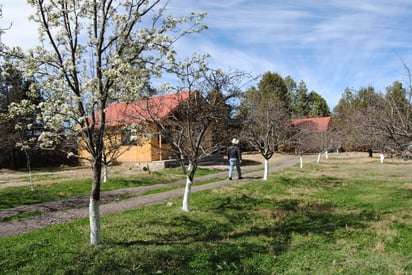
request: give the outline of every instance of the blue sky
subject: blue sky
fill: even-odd
[[[178,52],[189,53],[211,53],[209,62],[213,67],[225,70],[241,70],[258,76],[268,71],[280,73],[285,78],[288,74],[297,82],[303,80],[310,91],[314,90],[326,99],[331,110],[337,104],[345,88],[349,87],[356,90],[371,85],[378,91],[384,92],[385,88],[397,80],[407,83],[407,78],[402,59],[412,70],[412,0],[330,0],[326,1],[310,0],[261,0],[257,1],[235,0],[170,0],[169,9],[174,14],[186,14],[194,10],[208,12],[204,22],[210,28],[206,31],[180,40],[176,46]],[[36,26],[27,19],[31,11],[25,0],[0,0],[3,5],[3,17],[0,21],[0,27],[5,28],[13,21],[13,27],[2,36],[3,42],[10,46],[20,46],[27,48],[37,43],[37,35]]]

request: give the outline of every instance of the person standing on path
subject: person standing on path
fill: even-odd
[[[229,180],[232,180],[232,176],[234,168],[235,166],[237,171],[238,177],[238,179],[242,179],[241,172],[240,163],[242,159],[239,144],[239,140],[233,137],[232,141],[232,145],[230,145],[227,149],[227,154],[229,162]]]

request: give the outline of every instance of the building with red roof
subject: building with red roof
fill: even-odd
[[[145,163],[157,161],[167,160],[171,158],[168,144],[165,144],[160,135],[151,122],[158,120],[165,119],[175,111],[194,93],[192,92],[180,92],[172,94],[168,94],[142,99],[132,103],[119,102],[108,105],[105,111],[107,132],[106,141],[107,146],[111,143],[121,143],[121,147],[117,149],[119,153],[116,156],[114,162],[119,163]],[[145,138],[142,138],[138,141],[131,139],[132,135],[130,132],[118,130],[130,124],[144,125]],[[87,150],[79,150],[79,155],[87,158],[88,154]],[[116,136],[110,136],[111,134]]]
[[[189,98],[189,96],[194,92],[180,92],[178,93],[162,95],[140,100],[133,103],[127,103],[123,102],[110,104],[106,110],[106,121],[108,126],[111,127],[127,125],[133,123],[139,124],[142,120],[149,121],[157,120],[165,118],[172,112],[178,108],[180,104]]]
[[[308,118],[296,119],[292,121],[292,125],[301,128],[303,128],[310,131],[319,133],[324,132],[325,132],[329,129],[331,121],[331,117],[317,117],[313,118]]]
[[[293,147],[295,151],[299,151],[302,155],[303,152],[313,152],[330,151],[339,149],[341,145],[340,139],[336,132],[332,130],[332,122],[331,117],[316,117],[314,118],[308,118],[296,119],[292,121],[292,125],[297,128],[296,135],[294,139],[294,143]]]

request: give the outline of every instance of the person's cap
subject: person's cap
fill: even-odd
[[[233,144],[238,144],[239,142],[239,140],[235,138],[233,138],[232,141]]]

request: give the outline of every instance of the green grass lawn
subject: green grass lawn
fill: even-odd
[[[35,182],[35,188],[32,192],[29,186],[11,187],[0,189],[0,209],[4,209],[16,207],[21,205],[25,205],[52,201],[57,200],[70,198],[82,195],[89,195],[91,188],[91,179],[84,179],[78,180],[70,178],[64,178],[56,176],[51,177],[47,177],[47,184],[42,183],[43,178],[37,176]],[[101,189],[103,192],[126,188],[178,182],[177,181],[185,179],[180,168],[169,168],[163,170],[150,173],[140,173],[137,175],[130,175],[126,177],[120,173],[113,173],[107,183],[101,183]],[[198,177],[207,174],[221,172],[221,170],[217,170],[198,168],[196,175]],[[151,193],[157,192],[152,190]]]
[[[389,162],[381,164],[376,160],[351,158],[341,154],[319,164],[308,163],[303,170],[296,167],[271,175],[268,181],[257,179],[243,181],[212,190],[192,194],[190,214],[180,211],[181,199],[171,200],[172,205],[166,203],[102,217],[102,237],[105,244],[94,248],[89,246],[88,220],[84,219],[64,225],[55,225],[29,233],[0,239],[0,274],[7,274],[412,274],[412,186],[410,179],[411,162]]]

